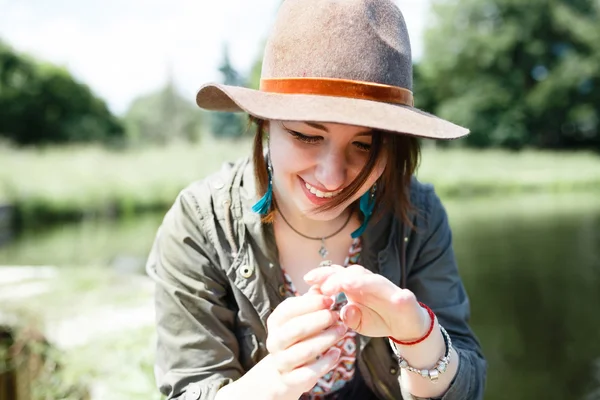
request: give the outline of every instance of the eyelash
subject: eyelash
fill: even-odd
[[[302,142],[312,144],[316,143],[322,138],[318,136],[307,136],[295,131],[289,130],[287,131],[296,139]]]
[[[315,144],[323,138],[319,136],[307,136],[295,131],[290,130],[286,129],[295,139],[301,142],[309,144]],[[369,151],[372,145],[359,142],[352,143],[361,151]]]

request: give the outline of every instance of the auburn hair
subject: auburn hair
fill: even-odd
[[[409,190],[411,179],[419,164],[421,155],[420,144],[417,138],[413,136],[374,130],[368,161],[353,182],[341,191],[342,192],[325,205],[318,207],[315,211],[323,211],[332,209],[342,204],[355,195],[364,184],[376,166],[380,156],[385,155],[387,160],[385,168],[381,176],[377,181],[374,218],[380,217],[386,212],[391,212],[407,225],[412,227],[409,215],[413,208],[411,203]],[[264,139],[266,120],[250,117],[251,122],[255,124],[255,132],[253,148],[253,161],[258,196],[263,196],[268,188],[269,178],[265,156]],[[275,198],[273,204],[267,215],[263,216],[263,222],[273,222],[275,208]],[[358,200],[351,206],[358,208]]]

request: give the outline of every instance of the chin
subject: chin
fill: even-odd
[[[340,216],[347,207],[336,207],[335,209],[319,212],[314,211],[315,206],[313,205],[308,206],[304,204],[299,208],[302,214],[307,218],[316,221],[332,221]]]

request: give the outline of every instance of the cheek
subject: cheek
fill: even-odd
[[[383,156],[377,163],[370,175],[367,179],[364,184],[358,192],[355,198],[359,198],[363,194],[369,190],[382,175],[385,169],[386,165],[386,160]]]
[[[279,138],[272,141],[270,149],[271,153],[271,158],[275,176],[276,176],[277,180],[289,178],[284,176],[290,174],[296,174],[310,167],[311,163],[311,156],[310,152],[303,151],[291,141]]]
[[[371,175],[370,179],[373,179],[373,183],[374,182],[381,177],[386,167],[387,163],[387,156],[383,155],[382,156],[378,161],[378,162]]]
[[[380,178],[384,171],[387,163],[386,160],[386,156],[382,155],[377,162],[370,175],[365,182],[365,187],[370,187]],[[356,179],[368,161],[368,156],[364,156],[359,165],[352,166],[351,176],[352,180]]]

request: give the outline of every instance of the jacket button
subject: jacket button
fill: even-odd
[[[279,286],[279,293],[282,297],[286,297],[286,289],[284,285],[283,284]]]
[[[186,390],[185,396],[184,400],[197,400],[199,399],[201,394],[200,392],[200,388],[199,384],[195,383],[190,383],[192,384],[189,384]]]
[[[240,269],[240,273],[242,277],[246,278],[246,279],[251,277],[253,272],[253,270],[252,266],[246,265],[242,265]]]
[[[398,369],[397,368],[392,366],[390,369],[390,374],[395,375],[397,375],[398,371]]]

